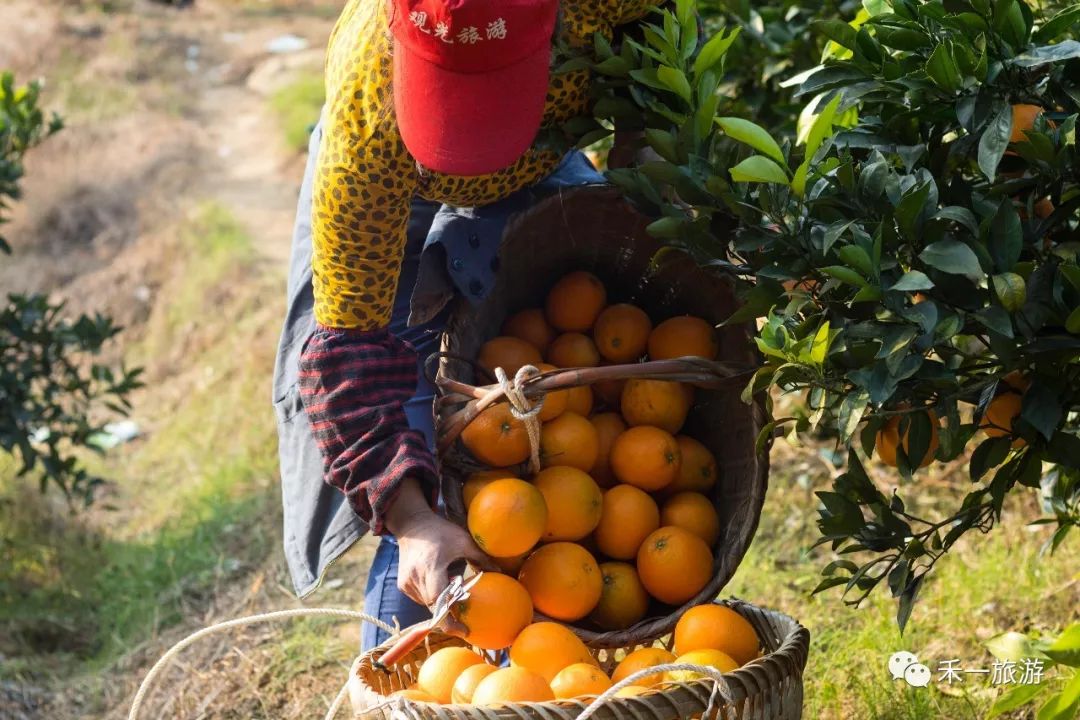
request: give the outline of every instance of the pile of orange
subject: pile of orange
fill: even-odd
[[[653,600],[678,607],[696,596],[713,576],[713,551],[722,531],[710,494],[716,481],[716,460],[704,445],[681,432],[694,399],[693,386],[664,380],[634,379],[552,392],[546,396],[541,413],[540,454],[542,470],[530,478],[514,474],[530,456],[528,433],[505,402],[487,408],[462,432],[462,442],[476,459],[494,469],[469,476],[463,489],[468,527],[477,544],[509,574],[516,575],[537,611],[560,622],[586,623],[600,630],[622,630],[644,619]],[[696,356],[714,360],[719,350],[716,329],[700,317],[677,316],[654,325],[646,311],[627,303],[608,304],[608,292],[596,275],[575,271],[560,279],[549,292],[544,307],[522,310],[506,320],[502,335],[483,344],[476,361],[492,372],[500,366],[510,377],[526,363],[545,370]]]
[[[681,663],[707,666],[723,672],[730,672],[761,655],[758,635],[747,620],[731,609],[716,605],[702,605],[687,611],[679,620],[673,635],[673,652],[661,647],[644,647],[625,654],[609,677],[583,643],[567,627],[551,622],[535,622],[522,627],[509,647],[509,667],[497,667],[484,656],[465,647],[444,647],[431,654],[421,665],[415,685],[394,694],[411,700],[438,703],[489,705],[516,702],[537,702],[597,696],[635,673],[660,665]],[[637,695],[660,688],[664,683],[693,681],[704,675],[691,671],[662,671],[638,678],[616,694],[621,697]]]

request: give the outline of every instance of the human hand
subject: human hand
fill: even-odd
[[[466,562],[481,570],[495,570],[491,561],[475,544],[467,531],[430,511],[414,514],[396,533],[399,547],[398,588],[413,600],[431,608],[452,577],[464,571]],[[448,615],[442,627],[451,634],[464,635],[467,630]]]

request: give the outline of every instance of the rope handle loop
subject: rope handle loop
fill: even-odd
[[[532,475],[540,472],[540,421],[538,415],[542,411],[546,395],[542,393],[533,404],[525,395],[525,385],[528,380],[541,374],[540,370],[534,366],[527,364],[518,369],[512,382],[508,378],[503,367],[495,367],[495,374],[501,391],[506,397],[511,407],[511,415],[525,424],[530,446],[530,468]]]
[[[713,685],[708,707],[702,717],[709,717],[708,710],[714,708],[716,699],[722,699],[728,702],[733,701],[734,696],[726,680],[718,669],[708,666],[686,663],[671,663],[653,666],[637,671],[615,684],[596,698],[579,714],[575,720],[587,720],[611,700],[617,692],[643,678],[672,671],[692,671],[700,674],[713,681]]]
[[[172,646],[154,665],[146,675],[134,697],[127,720],[137,720],[143,703],[158,676],[180,652],[201,639],[234,628],[260,623],[307,616],[335,617],[353,619],[370,623],[394,636],[398,633],[398,629],[373,616],[357,611],[334,608],[296,608],[253,615],[222,622],[206,627],[187,636]],[[325,719],[332,720],[340,708],[347,694],[347,684],[339,693],[332,704]]]

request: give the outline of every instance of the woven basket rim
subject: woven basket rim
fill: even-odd
[[[715,600],[713,604],[730,608],[752,622],[755,615],[784,631],[776,649],[750,661],[724,676],[728,686],[759,690],[787,682],[801,683],[809,653],[810,633],[800,622],[780,611],[765,608],[732,597],[726,600]],[[438,708],[445,717],[489,719],[507,717],[570,720],[582,712],[594,698],[557,700],[544,702],[508,703],[490,707],[456,704],[440,704],[399,698],[401,705],[412,710],[405,717],[422,717],[425,709],[432,713]],[[610,717],[643,717],[637,714],[644,708],[653,707],[667,709],[688,704],[699,704],[712,692],[713,680],[701,679],[687,682],[665,684],[642,695],[628,698],[612,697],[603,706],[611,711]],[[361,679],[359,669],[365,663],[369,665],[395,642],[391,639],[357,658],[351,666],[349,679],[354,715],[358,716],[370,710],[356,707],[358,697],[372,698],[383,697]],[[464,646],[463,640],[435,632],[443,639]],[[423,645],[412,653],[423,651]],[[505,714],[499,714],[500,710],[510,710]]]

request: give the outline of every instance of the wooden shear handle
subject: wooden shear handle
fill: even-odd
[[[426,623],[413,628],[401,635],[397,642],[378,658],[376,664],[385,670],[391,668],[403,657],[423,642],[424,638],[431,632],[432,628]]]

